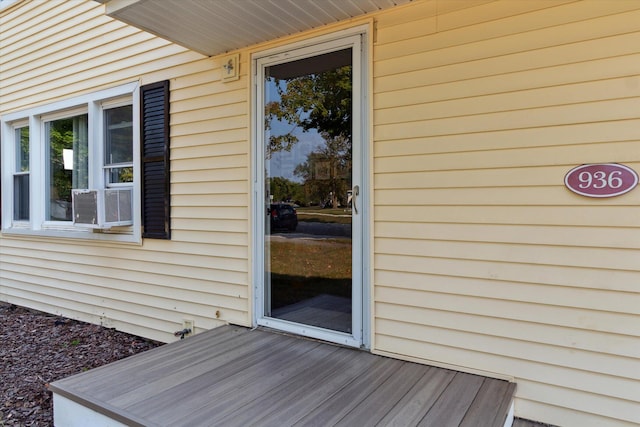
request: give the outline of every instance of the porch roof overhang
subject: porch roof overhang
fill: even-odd
[[[411,2],[412,0],[204,0],[94,0],[105,5],[107,15],[126,23],[203,54],[211,56],[341,21]]]

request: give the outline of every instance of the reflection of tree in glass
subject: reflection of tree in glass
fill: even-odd
[[[19,129],[20,147],[19,158],[18,163],[19,171],[24,172],[29,170],[29,127],[23,127]]]
[[[306,205],[307,201],[305,197],[304,190],[302,185],[282,177],[272,177],[269,179],[270,193],[273,197],[273,202],[292,202],[304,204]]]
[[[56,121],[50,125],[49,133],[50,149],[50,163],[52,179],[52,198],[64,200],[70,200],[71,189],[72,185],[72,171],[64,168],[63,149],[72,149],[73,145],[73,128],[71,119],[65,119]]]
[[[319,73],[309,74],[281,80],[270,77],[275,84],[279,100],[270,102],[265,105],[265,128],[271,131],[275,122],[291,124],[289,132],[270,135],[266,150],[267,159],[271,157],[272,153],[284,150],[289,151],[300,140],[294,133],[299,127],[304,132],[317,131],[326,143],[307,156],[307,161],[298,165],[293,173],[304,180],[306,197],[320,202],[328,198],[332,207],[338,207],[342,197],[346,199],[346,194],[351,185],[350,176],[352,144],[352,65],[347,65]]]
[[[350,178],[351,172],[351,142],[341,136],[333,137],[326,133],[321,133],[322,137],[325,139],[326,145],[309,154],[306,162],[299,164],[294,171],[295,175],[300,176],[304,181],[306,189],[312,199],[319,200],[329,199],[332,208],[339,207],[341,196],[345,199],[348,190],[351,186]],[[346,205],[346,200],[341,201]]]
[[[86,141],[86,116],[77,116],[77,117],[62,119],[49,122],[48,131],[50,151],[51,200],[62,200],[71,201],[71,188],[86,188],[88,184],[88,147]],[[73,170],[65,170],[63,150],[73,150]]]
[[[265,106],[265,128],[270,130],[275,120],[293,125],[289,132],[283,134],[270,136],[267,147],[267,156],[274,152],[283,150],[290,151],[293,145],[298,142],[298,137],[292,133],[297,126],[306,132],[313,129],[321,133],[325,133],[332,138],[341,137],[351,143],[352,115],[351,95],[352,91],[352,68],[350,65],[315,74],[308,74],[284,80],[271,78],[276,84],[279,101],[268,102]]]
[[[132,105],[124,106],[105,110],[105,118],[107,131],[105,145],[105,154],[106,164],[111,164],[128,163],[133,161],[132,126]]]

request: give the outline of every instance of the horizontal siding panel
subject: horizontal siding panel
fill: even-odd
[[[379,272],[386,272],[392,277],[404,278],[405,274],[412,275],[428,274],[441,276],[443,281],[458,277],[492,280],[498,282],[521,282],[544,285],[563,285],[567,282],[588,288],[627,292],[637,292],[638,272],[594,269],[590,268],[575,268],[538,265],[533,268],[523,268],[527,266],[483,261],[470,261],[460,262],[454,259],[437,259],[378,254],[374,258],[376,265],[376,278]],[[385,283],[396,283],[391,279]]]
[[[476,152],[486,150],[536,148],[560,146],[561,147],[580,144],[605,143],[619,142],[640,139],[640,119],[634,119],[605,122],[586,123],[549,127],[508,130],[502,130],[498,132],[480,133],[473,135],[473,141],[470,145],[469,135],[448,135],[432,137],[413,138],[398,140],[379,141],[374,148],[376,157],[389,157],[405,155],[416,155],[434,153]],[[634,151],[628,152],[620,151],[615,155],[619,158],[630,158],[638,157]],[[545,166],[549,167],[548,160]]]
[[[187,207],[242,207],[248,211],[247,203],[248,195],[246,194],[224,194],[220,195],[212,194],[207,195],[174,195],[172,198],[172,202],[174,206]],[[215,188],[217,183],[212,183],[212,188]],[[244,216],[249,215],[246,212]]]
[[[211,191],[214,192],[220,182],[228,182],[241,181],[247,178],[248,172],[247,168],[226,168],[224,169],[213,169],[197,170],[177,171],[173,170],[171,176],[171,182],[176,184],[181,183],[209,183],[211,187]],[[172,197],[173,203],[180,204],[179,200],[182,195],[177,194]],[[241,205],[247,205],[246,199],[249,197],[245,194],[245,202]],[[229,199],[233,199],[233,195],[229,195]]]
[[[103,283],[107,286],[115,281],[125,286],[129,286],[132,291],[147,286],[155,287],[157,295],[171,294],[182,289],[189,295],[189,291],[200,293],[199,301],[225,297],[233,299],[240,299],[244,292],[239,288],[246,287],[246,273],[210,269],[207,277],[196,277],[180,276],[180,271],[175,275],[134,270],[107,268],[103,267],[87,268],[78,267],[74,277],[78,274],[85,278],[84,280],[89,283]],[[30,259],[28,265],[33,273],[27,273],[33,275],[32,282],[47,284],[50,279],[57,279],[68,282],[67,270],[53,266],[48,262],[37,262]],[[11,264],[16,272],[20,272],[20,264]],[[10,271],[9,264],[7,264],[7,271]],[[82,286],[81,280],[78,286]]]
[[[176,102],[180,105],[181,100],[188,103],[182,108],[196,108],[200,105],[211,106],[218,106],[227,101],[227,94],[233,92],[238,91],[248,93],[247,88],[247,83],[242,79],[222,84],[218,81],[211,81],[205,84],[195,85],[186,85],[181,89],[172,92],[172,101]],[[210,60],[202,62],[205,64],[212,65]],[[195,104],[191,105],[191,100],[195,100]]]
[[[451,311],[445,308],[437,309],[380,302],[376,304],[376,311],[379,319],[404,322],[417,325],[426,324],[432,327],[457,330],[487,335],[487,331],[493,331],[488,335],[521,341],[525,337],[523,352],[531,342],[560,347],[561,356],[554,355],[553,363],[579,369],[583,369],[623,378],[640,379],[640,372],[635,369],[638,362],[638,348],[637,337],[599,333],[554,325],[534,324],[509,318],[507,312],[501,315],[505,317],[489,317]],[[616,358],[616,364],[607,364],[612,353]],[[549,356],[539,352],[538,356],[544,358],[543,362],[548,362]],[[614,347],[618,353],[610,352]]]
[[[222,92],[219,87],[215,87],[216,91],[208,85],[203,85],[188,87],[189,91],[183,89],[182,91],[178,90],[172,96],[172,109],[175,114],[184,115],[191,112],[198,113],[203,109],[214,109],[211,111],[217,111],[227,105],[238,104],[245,104],[245,109],[235,114],[241,114],[247,112],[248,106],[247,98],[248,92],[245,86],[240,86],[233,90],[226,90]],[[186,97],[192,93],[191,88],[194,92],[199,91],[198,96]],[[176,120],[181,121],[180,116],[176,116]],[[209,119],[213,116],[205,116],[204,119]]]
[[[374,115],[374,119],[377,124],[407,123],[418,120],[429,120],[441,118],[454,117],[523,109],[528,110],[535,108],[554,106],[560,106],[606,100],[611,100],[636,97],[640,96],[640,85],[630,86],[628,77],[556,87],[534,89],[470,98],[432,102],[394,107],[385,109],[378,109]]]
[[[215,182],[215,185],[210,182],[205,182],[185,183],[177,182],[171,184],[172,194],[194,195],[197,194],[246,194],[248,187],[248,182],[239,180],[237,181],[221,181]]]
[[[546,245],[535,246],[502,244],[485,242],[480,243],[468,242],[455,242],[389,238],[376,238],[376,253],[383,254],[404,255],[414,257],[447,258],[451,259],[493,261],[521,264],[542,265],[552,265],[572,267],[585,267],[634,271],[638,272],[638,261],[640,257],[640,251],[626,249],[557,247]],[[640,308],[640,292],[637,296]]]
[[[14,14],[9,13],[6,8],[0,15],[0,26],[1,24],[3,29],[2,36],[5,37],[13,36],[18,33],[19,33],[23,26],[29,26],[29,23],[36,19],[39,14],[46,13],[49,8],[56,7],[52,2],[23,2],[18,13]]]
[[[638,30],[638,4],[632,1],[620,1],[615,7],[603,1],[587,2],[590,6],[576,8],[574,4],[547,9],[545,3],[533,0],[527,3],[534,8],[544,8],[544,10],[531,14],[525,14],[506,20],[494,20],[469,28],[447,31],[441,28],[442,16],[437,17],[438,34],[431,35],[428,20],[422,39],[418,35],[392,43],[378,44],[375,57],[381,61],[418,54],[429,58],[424,62],[436,67],[443,63],[455,63],[551,48],[563,48],[568,45],[615,36]],[[526,2],[505,2],[518,10]],[[541,28],[535,18],[545,19],[545,26]],[[498,2],[491,6],[504,7],[505,3]],[[615,12],[630,11],[622,15],[614,15]],[[383,34],[388,30],[379,27],[379,32]],[[429,55],[439,54],[440,58],[434,59]],[[603,12],[614,16],[602,16]]]
[[[241,116],[237,116],[217,118],[199,122],[185,124],[172,122],[171,127],[171,137],[178,137],[186,135],[200,134],[232,129],[238,129],[247,128],[248,124],[245,114]]]
[[[201,108],[178,113],[172,109],[172,115],[171,119],[173,124],[182,126],[189,125],[201,121],[210,120],[214,117],[218,120],[240,116],[244,115],[247,111],[247,106],[246,102],[237,102],[233,103],[232,100],[224,100],[226,101],[223,105],[205,108]],[[172,107],[176,104],[172,103]],[[245,128],[247,124],[245,121]]]
[[[61,30],[65,31],[70,29],[88,17],[92,19],[101,19],[95,12],[99,5],[86,2],[74,5],[68,2],[61,2],[57,4],[50,2],[33,2],[32,5],[22,8],[15,19],[7,21],[8,18],[3,17],[1,22],[3,30],[0,39],[3,43],[3,52],[7,53],[9,59],[22,56],[18,53],[30,47],[28,42],[33,40],[38,41],[43,41],[50,45],[55,44],[51,37]]]
[[[240,129],[229,129],[200,134],[184,135],[173,137],[171,143],[172,149],[177,149],[191,147],[205,146],[211,144],[227,143],[232,142],[247,141],[247,129],[238,128]]]
[[[69,261],[69,257],[63,251],[43,253],[36,253],[23,250],[14,249],[11,255],[4,255],[7,263],[13,262],[19,265],[19,258],[24,257],[23,266],[30,266],[56,269],[62,268],[66,265],[73,265],[77,271],[89,274],[94,270],[100,270],[101,274],[110,275],[109,271],[115,265],[121,264],[118,269],[122,271],[140,272],[158,274],[165,274],[169,276],[184,277],[206,280],[212,277],[210,272],[218,270],[243,273],[247,271],[247,261],[243,259],[232,258],[224,256],[202,256],[174,254],[162,260],[158,254],[147,251],[140,251],[135,260],[128,260],[127,265],[122,265],[122,258],[97,257],[89,255],[74,255],[74,261]]]
[[[623,377],[613,376],[576,368],[556,365],[556,359],[561,360],[570,356],[571,352],[567,349],[562,356],[562,350],[556,347],[530,343],[526,341],[519,341],[520,346],[509,346],[507,351],[496,355],[512,361],[513,366],[521,365],[523,360],[527,360],[533,369],[529,369],[540,382],[565,388],[565,384],[571,384],[571,388],[584,392],[597,395],[601,394],[602,389],[612,390],[608,397],[620,399],[620,408],[625,408],[626,416],[633,419],[638,417],[637,412],[628,410],[632,408],[631,402],[638,403],[640,388],[637,382]],[[487,356],[493,354],[495,349],[502,348],[500,344],[508,340],[490,336],[474,334],[461,331],[448,330],[449,337],[460,337],[454,342],[465,342],[464,351],[483,353]],[[451,345],[442,333],[438,333],[438,329],[420,325],[403,325],[403,332],[397,336],[411,340],[418,339],[422,336],[433,336],[432,342],[437,345]],[[382,335],[393,334],[394,321],[381,320],[376,323]],[[522,377],[530,379],[526,374]]]
[[[40,266],[39,261],[46,262],[56,271],[65,271],[65,263],[71,263],[79,268],[88,270],[87,274],[114,278],[128,282],[153,283],[169,285],[176,282],[176,276],[187,288],[191,282],[197,287],[201,279],[206,282],[227,283],[235,285],[246,285],[247,270],[242,268],[237,271],[226,269],[216,269],[215,262],[207,256],[205,251],[196,251],[197,245],[191,245],[199,256],[192,257],[181,255],[185,259],[193,258],[196,263],[190,263],[193,267],[204,266],[199,269],[182,265],[179,253],[171,251],[172,241],[163,241],[152,243],[147,239],[142,247],[127,252],[121,247],[108,247],[79,242],[79,244],[73,246],[59,245],[55,243],[47,244],[45,240],[38,245],[38,239],[25,246],[4,238],[3,244],[8,264],[10,255],[17,265],[23,264],[20,260],[22,256],[35,267]],[[203,273],[193,275],[185,274],[181,276],[183,270]],[[243,258],[239,258],[232,262],[242,265]],[[225,254],[230,252],[214,247],[214,251],[220,251]],[[206,274],[206,270],[215,271],[215,275]],[[189,244],[177,243],[177,246],[187,247]],[[223,266],[226,263],[218,256]],[[152,267],[155,262],[159,268]],[[209,247],[200,245],[201,249]],[[142,248],[150,248],[154,250],[146,250]],[[21,254],[14,257],[14,253]],[[176,257],[180,260],[177,264]]]
[[[165,342],[175,340],[174,332],[182,327],[182,319],[186,316],[182,313],[166,314],[162,317],[155,317],[148,315],[143,311],[128,312],[112,308],[104,307],[96,314],[95,306],[82,303],[75,300],[71,294],[72,299],[56,298],[54,306],[50,304],[51,298],[44,294],[39,294],[32,289],[24,290],[20,287],[10,289],[9,297],[11,301],[21,302],[26,306],[37,307],[63,316],[82,320],[89,319],[96,323],[109,328],[113,328],[137,335],[142,336],[146,335],[150,338]],[[195,321],[196,329],[210,329],[227,323],[210,317],[188,316]],[[227,314],[230,321],[241,325],[244,313],[228,310]],[[124,321],[120,319],[128,319]]]
[[[521,1],[511,4],[512,10],[502,15],[512,15],[507,19],[495,18],[487,22],[478,21],[471,27],[462,23],[467,20],[457,20],[462,13],[470,13],[473,20],[480,18],[478,11],[482,7],[475,7],[485,3],[489,3],[494,0],[456,2],[452,1],[438,2],[425,2],[421,8],[408,8],[400,19],[401,11],[388,13],[378,19],[378,33],[377,44],[384,45],[437,32],[445,33],[441,37],[435,36],[429,38],[429,48],[439,49],[480,40],[497,38],[536,29],[540,26],[534,21],[526,13],[542,9],[546,9],[535,14],[539,16],[544,13],[544,19],[548,26],[560,25],[598,15],[602,10],[572,9],[570,14],[562,12],[561,4],[573,2],[573,0],[536,1],[532,0],[525,2]],[[456,13],[447,13],[455,11],[455,6],[469,10]],[[440,21],[445,16],[448,23]],[[403,31],[404,27],[408,27],[407,32]],[[463,28],[456,31],[457,26]],[[436,19],[436,13],[440,14]]]
[[[182,106],[184,109],[179,109],[175,112],[183,112],[186,110],[196,110],[200,107],[206,108],[221,105],[220,103],[206,103],[198,104],[209,91],[202,89],[206,88],[213,89],[211,82],[216,81],[221,79],[221,64],[217,64],[216,58],[209,58],[209,61],[202,61],[199,68],[194,67],[183,73],[172,82],[171,88],[175,94],[174,99],[176,106]],[[195,88],[202,90],[199,96],[183,96],[187,94],[186,90],[191,90]],[[237,99],[237,102],[246,101],[246,98]],[[211,93],[218,93],[212,90]],[[235,90],[235,93],[242,91]],[[229,90],[224,93],[231,93]],[[189,94],[193,95],[190,91]]]
[[[39,309],[67,317],[90,322],[110,328],[116,328],[122,331],[162,341],[170,341],[170,334],[166,332],[180,325],[164,319],[157,319],[138,313],[125,313],[118,310],[105,310],[97,315],[95,311],[95,306],[78,303],[75,299],[52,298],[46,294],[39,294],[35,292],[24,290],[19,286],[12,288],[8,288],[7,299],[17,304],[21,302],[24,306]],[[120,319],[128,319],[123,321]]]
[[[443,31],[462,27],[477,26],[481,23],[486,22],[492,22],[496,20],[503,20],[506,18],[518,19],[519,15],[529,12],[544,8],[548,8],[566,3],[568,0],[546,0],[542,1],[532,0],[525,0],[516,2],[489,2],[487,1],[477,2],[477,7],[471,8],[449,8],[445,6],[441,16],[442,21],[439,25],[440,30]],[[445,1],[438,4],[445,4],[449,3]]]
[[[199,231],[208,232],[228,232],[247,233],[249,226],[247,221],[234,219],[235,220],[223,219],[184,219],[176,218],[172,223],[172,229],[177,230]]]
[[[533,282],[528,271],[523,270],[519,280],[504,278],[492,279],[494,278],[445,275],[380,270],[375,272],[376,283],[383,287],[457,295],[463,295],[474,297],[552,306],[558,306],[615,313],[638,314],[637,293],[632,290],[624,290],[623,286],[613,286],[609,289],[596,288],[593,282],[598,281],[598,277],[592,282],[578,282],[565,284],[558,274],[545,280]],[[508,317],[508,313],[501,313],[499,317]],[[612,345],[608,351],[613,351],[616,347]],[[539,323],[546,323],[543,318]],[[572,329],[576,325],[571,323]]]
[[[465,242],[489,242],[515,244],[612,248],[629,249],[640,249],[640,228],[627,228],[617,227],[597,228],[538,226],[514,225],[459,224],[412,222],[380,222],[375,223],[374,236],[382,238],[413,239],[418,239],[438,241],[443,240]]]
[[[78,301],[90,305],[95,305],[105,309],[136,311],[136,306],[152,317],[161,318],[163,310],[170,312],[183,314],[188,313],[197,316],[211,316],[216,307],[237,311],[247,311],[246,299],[211,294],[203,296],[202,294],[183,289],[184,295],[178,298],[174,295],[178,289],[157,289],[152,293],[144,292],[145,288],[139,285],[119,285],[114,281],[110,281],[107,286],[100,286],[102,282],[97,276],[91,283],[83,282],[85,275],[70,274],[66,277],[62,275],[46,276],[46,288],[52,296],[71,300],[74,293],[78,295]],[[24,291],[33,287],[26,282],[33,279],[26,275],[13,274],[9,271],[6,276],[8,280],[14,280],[22,283]],[[36,269],[35,273],[46,273],[49,271]],[[34,292],[42,293],[42,288],[34,288]]]
[[[175,55],[167,53],[167,56],[138,64],[134,64],[126,60],[97,69],[87,70],[87,74],[78,74],[57,82],[61,84],[53,87],[46,86],[22,92],[21,97],[13,99],[4,99],[7,112],[31,105],[34,95],[41,95],[41,103],[47,103],[85,93],[89,90],[93,91],[116,86],[120,84],[129,83],[150,68],[161,69],[170,67],[173,62],[194,61],[201,56],[185,51],[180,47]],[[150,54],[163,55],[162,51]]]
[[[43,72],[34,65],[40,67],[56,67],[57,58],[61,55],[65,55],[65,51],[69,50],[73,53],[81,53],[91,46],[95,48],[102,47],[104,48],[105,40],[95,40],[95,38],[103,37],[105,33],[110,33],[116,39],[135,35],[140,34],[139,30],[124,26],[120,23],[115,21],[97,22],[89,18],[84,21],[79,17],[74,27],[76,31],[81,30],[89,39],[80,44],[76,38],[69,38],[64,40],[59,43],[52,44],[50,39],[46,39],[32,42],[36,45],[30,47],[37,51],[20,56],[20,50],[12,54],[16,57],[7,56],[9,63],[4,71],[8,78],[18,78],[28,72],[39,75]],[[43,55],[36,53],[46,49],[51,54]]]
[[[383,53],[389,45],[395,45],[395,42],[400,42],[434,34],[438,31],[438,18],[435,16],[436,12],[435,2],[425,2],[421,4],[422,12],[411,7],[413,17],[406,16],[405,20],[399,22],[395,25],[390,25],[390,19],[384,17],[377,19],[377,38],[374,47],[376,56]],[[387,57],[391,54],[387,52]]]
[[[413,206],[402,209],[402,217],[398,216],[399,208],[390,206],[377,206],[374,213],[378,221],[395,221],[443,223],[498,224],[517,225],[541,225],[611,227],[611,219],[616,218],[615,227],[637,227],[640,211],[640,207],[634,206],[523,206],[503,206],[499,209],[489,206],[475,206],[464,209],[452,209],[452,206]]]
[[[565,407],[560,406],[562,401],[556,401],[549,403],[541,403],[530,398],[517,399],[516,410],[521,418],[530,420],[535,419],[541,422],[549,423],[553,421],[562,425],[575,425],[583,427],[600,427],[604,426],[625,427],[635,427],[638,423],[625,421],[608,417],[593,413],[593,408],[596,408],[603,404],[602,402],[611,400],[601,396],[596,396],[598,401],[597,406],[591,406],[587,413],[579,409],[573,409],[577,405],[571,404]],[[563,401],[574,403],[581,400],[582,396],[576,396],[569,392],[564,394]],[[529,388],[528,384],[534,382],[522,380],[518,384],[522,384],[525,389],[536,390],[536,388]],[[545,392],[543,399],[548,402],[549,400],[549,394]],[[589,400],[593,402],[594,396],[589,396]],[[532,392],[528,394],[532,397]]]
[[[172,241],[177,242],[199,243],[229,245],[235,245],[248,247],[249,238],[248,233],[220,231],[222,232],[196,230],[198,231],[184,230],[174,230],[172,232]]]
[[[9,85],[17,82],[36,83],[41,79],[41,81],[50,81],[47,71],[57,71],[59,76],[69,72],[68,68],[79,65],[89,57],[91,53],[108,53],[121,50],[129,44],[141,44],[151,40],[151,36],[147,34],[112,22],[108,22],[98,27],[93,23],[83,23],[87,28],[86,35],[87,39],[79,43],[77,39],[69,38],[63,46],[55,45],[56,51],[49,52],[49,54],[44,56],[35,54],[30,58],[17,58],[11,69],[7,73],[6,83]],[[108,31],[116,41],[108,44],[101,38]],[[19,87],[12,87],[10,92],[18,92]],[[65,61],[61,63],[59,57],[64,55]],[[49,49],[48,46],[41,49]]]
[[[489,150],[447,153],[439,153],[408,156],[378,157],[375,161],[374,165],[376,173],[445,170],[453,170],[507,168],[527,167],[536,166],[576,165],[587,163],[618,162],[622,160],[637,162],[637,141],[584,144],[580,147],[566,146],[521,148],[515,147],[509,150],[497,151]]]
[[[172,217],[176,219],[184,218],[201,219],[215,218],[216,219],[241,219],[248,220],[248,209],[240,207],[230,206],[191,206],[185,207],[173,205],[172,208]]]
[[[124,69],[133,65],[132,61],[138,61],[150,51],[161,49],[165,50],[168,55],[183,52],[184,48],[173,47],[166,42],[148,38],[148,36],[142,36],[140,43],[134,45],[130,39],[125,39],[120,42],[107,45],[110,51],[95,52],[90,45],[70,58],[55,63],[55,67],[47,66],[35,71],[41,74],[12,85],[6,96],[9,101],[14,93],[18,96],[30,90],[34,90],[39,87],[66,85],[70,85],[78,82],[78,75],[86,74],[95,77],[94,72],[95,66],[90,59],[99,55],[106,65],[101,71],[109,73]],[[122,48],[128,47],[128,55],[123,55]]]
[[[173,171],[190,170],[224,168],[229,168],[244,167],[248,166],[248,156],[247,152],[242,154],[233,154],[217,156],[212,156],[195,158],[177,159],[171,159],[171,165]]]
[[[475,0],[453,1],[432,1],[415,2],[409,7],[400,7],[392,9],[381,15],[375,18],[380,28],[386,28],[398,25],[402,25],[428,17],[434,17],[437,15],[442,15],[464,9],[470,8],[494,1],[495,0]]]
[[[638,53],[633,46],[618,46],[617,43],[637,43],[640,34],[619,32],[614,26],[611,36],[593,39],[588,35],[578,33],[576,42],[555,45],[552,38],[546,38],[547,31],[536,34],[526,33],[524,37],[512,37],[512,42],[502,39],[466,44],[449,48],[445,50],[426,50],[413,40],[407,41],[417,48],[414,54],[407,54],[405,49],[399,49],[395,52],[396,57],[382,58],[379,54],[379,49],[374,50],[376,61],[374,65],[374,77],[404,74],[428,68],[441,73],[446,70],[451,74],[447,81],[462,80],[470,78],[498,74],[511,73],[531,69],[533,64],[538,68],[548,67]],[[516,44],[521,42],[535,45],[525,50]],[[637,22],[631,22],[635,31],[640,30]],[[428,45],[428,41],[421,44]]]
[[[170,245],[166,245],[156,244],[153,239],[144,242],[144,249],[150,251],[156,252],[158,258],[164,256],[171,258],[176,254],[183,255],[193,255],[207,257],[211,256],[216,257],[226,257],[231,258],[246,259],[248,251],[247,247],[244,245],[226,244],[222,245],[187,243],[175,242]]]
[[[602,206],[602,200],[592,198],[573,196],[564,185],[563,180],[564,176],[557,176],[557,180],[554,186],[486,188],[460,188],[426,189],[415,188],[404,190],[397,189],[389,190],[376,190],[374,196],[379,206],[439,206],[443,205],[468,206],[480,205],[489,206],[556,206],[560,205],[571,206]],[[613,198],[605,203],[609,206],[636,206],[640,199],[631,194],[626,197]]]
[[[567,390],[564,400],[560,401],[555,400],[551,405],[557,405],[562,416],[553,418],[554,422],[559,422],[565,425],[572,425],[576,419],[586,419],[587,423],[577,425],[603,426],[593,421],[607,420],[603,425],[624,426],[637,421],[637,401],[631,400],[610,398],[599,393],[587,393],[571,388],[566,388],[561,385],[556,385],[559,379],[567,377],[567,369],[535,364],[532,368],[531,363],[525,360],[480,352],[476,352],[444,345],[426,343],[422,341],[413,341],[391,335],[380,335],[377,339],[380,348],[392,354],[402,354],[408,351],[425,360],[442,360],[457,361],[459,366],[464,366],[470,359],[474,359],[476,367],[483,366],[489,371],[503,370],[519,373],[515,380],[517,384],[529,378],[528,373],[532,372],[532,377],[548,380],[553,386],[554,390]],[[590,395],[590,401],[602,404],[602,408],[598,405],[583,405],[585,395]],[[586,415],[575,418],[574,411],[578,411]],[[545,396],[535,396],[541,400],[546,400]],[[545,409],[548,404],[542,405]]]
[[[640,337],[640,324],[636,321],[639,313],[629,314],[609,312],[548,305],[542,305],[503,300],[478,298],[473,296],[459,295],[431,292],[427,289],[421,290],[412,290],[395,287],[377,286],[375,292],[376,303],[385,302],[409,307],[419,305],[424,308],[471,314],[489,317],[504,317],[522,321],[545,323],[545,318],[552,319],[558,325],[579,329]],[[401,327],[410,328],[408,324]],[[505,348],[504,351],[511,351]]]
[[[571,408],[575,408],[584,405],[591,408],[599,408],[599,405],[605,405],[609,408],[621,411],[619,415],[624,420],[638,423],[640,416],[637,411],[633,410],[633,405],[638,403],[636,399],[629,402],[620,402],[609,396],[603,396],[590,393],[577,393],[569,387],[561,388],[551,387],[543,383],[528,380],[522,381],[522,393],[525,399],[538,395],[545,396],[541,400],[550,405],[564,404]],[[600,425],[618,425],[613,420]]]
[[[547,87],[581,83],[603,79],[609,79],[632,76],[640,69],[638,63],[639,53],[631,53],[617,57],[609,56],[605,58],[583,62],[564,64],[542,68],[528,69],[507,73],[495,73],[503,68],[499,63],[489,67],[484,73],[472,72],[469,64],[421,70],[409,73],[373,79],[377,89],[374,98],[374,107],[386,108],[405,104],[409,105],[444,100],[466,98]],[[459,79],[455,79],[455,74],[459,74]],[[535,60],[531,57],[530,62]],[[459,66],[460,70],[454,69]],[[632,77],[629,81],[634,82]]]
[[[570,167],[566,166],[531,166],[527,167],[512,167],[484,169],[450,170],[433,170],[404,172],[399,170],[393,172],[375,173],[374,178],[375,194],[387,194],[397,191],[407,192],[432,190],[439,193],[451,190],[465,190],[469,193],[473,193],[477,190],[486,191],[519,190],[523,193],[534,187],[544,188],[562,185],[564,178]],[[421,200],[412,195],[412,200]]]
[[[481,114],[464,117],[464,119],[457,117],[399,123],[376,126],[374,133],[375,138],[381,140],[393,140],[437,135],[460,134],[465,134],[523,128],[555,126],[602,121],[633,119],[637,119],[637,112],[640,108],[640,98],[629,98],[563,106],[557,106],[544,108]]]
[[[247,261],[242,259],[223,257],[184,255],[174,254],[162,261],[158,255],[148,251],[140,251],[135,260],[130,260],[126,266],[119,266],[119,270],[123,270],[157,274],[164,274],[177,277],[186,277],[203,280],[211,278],[213,271],[247,272]],[[93,257],[89,255],[75,255],[73,263],[62,251],[54,253],[42,253],[37,257],[33,257],[33,251],[20,250],[14,249],[11,255],[4,255],[3,262],[19,264],[19,258],[24,257],[23,266],[27,266],[57,269],[62,268],[66,265],[73,265],[76,271],[90,274],[93,270],[102,272],[101,274],[109,275],[109,270],[122,259],[111,259],[107,257]]]
[[[214,143],[209,143],[208,145],[187,147],[172,147],[171,158],[173,160],[197,159],[203,157],[214,157],[234,155],[238,155],[245,156],[248,148],[246,141],[230,141],[213,144]]]

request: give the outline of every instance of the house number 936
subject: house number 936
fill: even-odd
[[[618,189],[622,187],[623,183],[621,171],[612,171],[607,174],[606,171],[598,170],[594,172],[584,171],[579,173],[578,177],[579,183],[580,181],[579,188],[584,189],[592,188],[597,189],[602,189],[606,187],[613,189]]]
[[[635,188],[638,183],[638,175],[634,170],[627,166],[621,164],[611,163],[603,163],[599,164],[588,164],[579,166],[574,168],[567,173],[565,177],[565,184],[567,188],[573,192],[583,196],[601,198],[618,196],[626,193]]]

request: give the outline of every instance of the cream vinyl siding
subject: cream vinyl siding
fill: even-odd
[[[220,84],[220,61],[215,58],[208,58],[105,16],[104,6],[92,1],[22,1],[0,13],[1,115],[134,81],[144,84],[170,79],[172,237],[170,241],[144,239],[141,245],[34,237],[20,237],[6,233],[0,237],[0,299],[6,301],[112,327],[163,341],[174,340],[173,332],[181,329],[182,319],[193,319],[197,330],[208,329],[228,322],[249,326],[248,271],[248,97],[246,63],[241,64],[243,76],[239,81]]]
[[[564,176],[572,167],[585,163],[619,162],[640,170],[640,2],[636,1],[518,1],[475,2],[468,8],[452,9],[465,2],[424,1],[378,16],[374,54],[374,303],[374,349],[383,353],[513,377],[518,384],[515,415],[565,426],[628,426],[640,424],[640,189],[612,199],[591,199],[575,195],[564,187]]]

